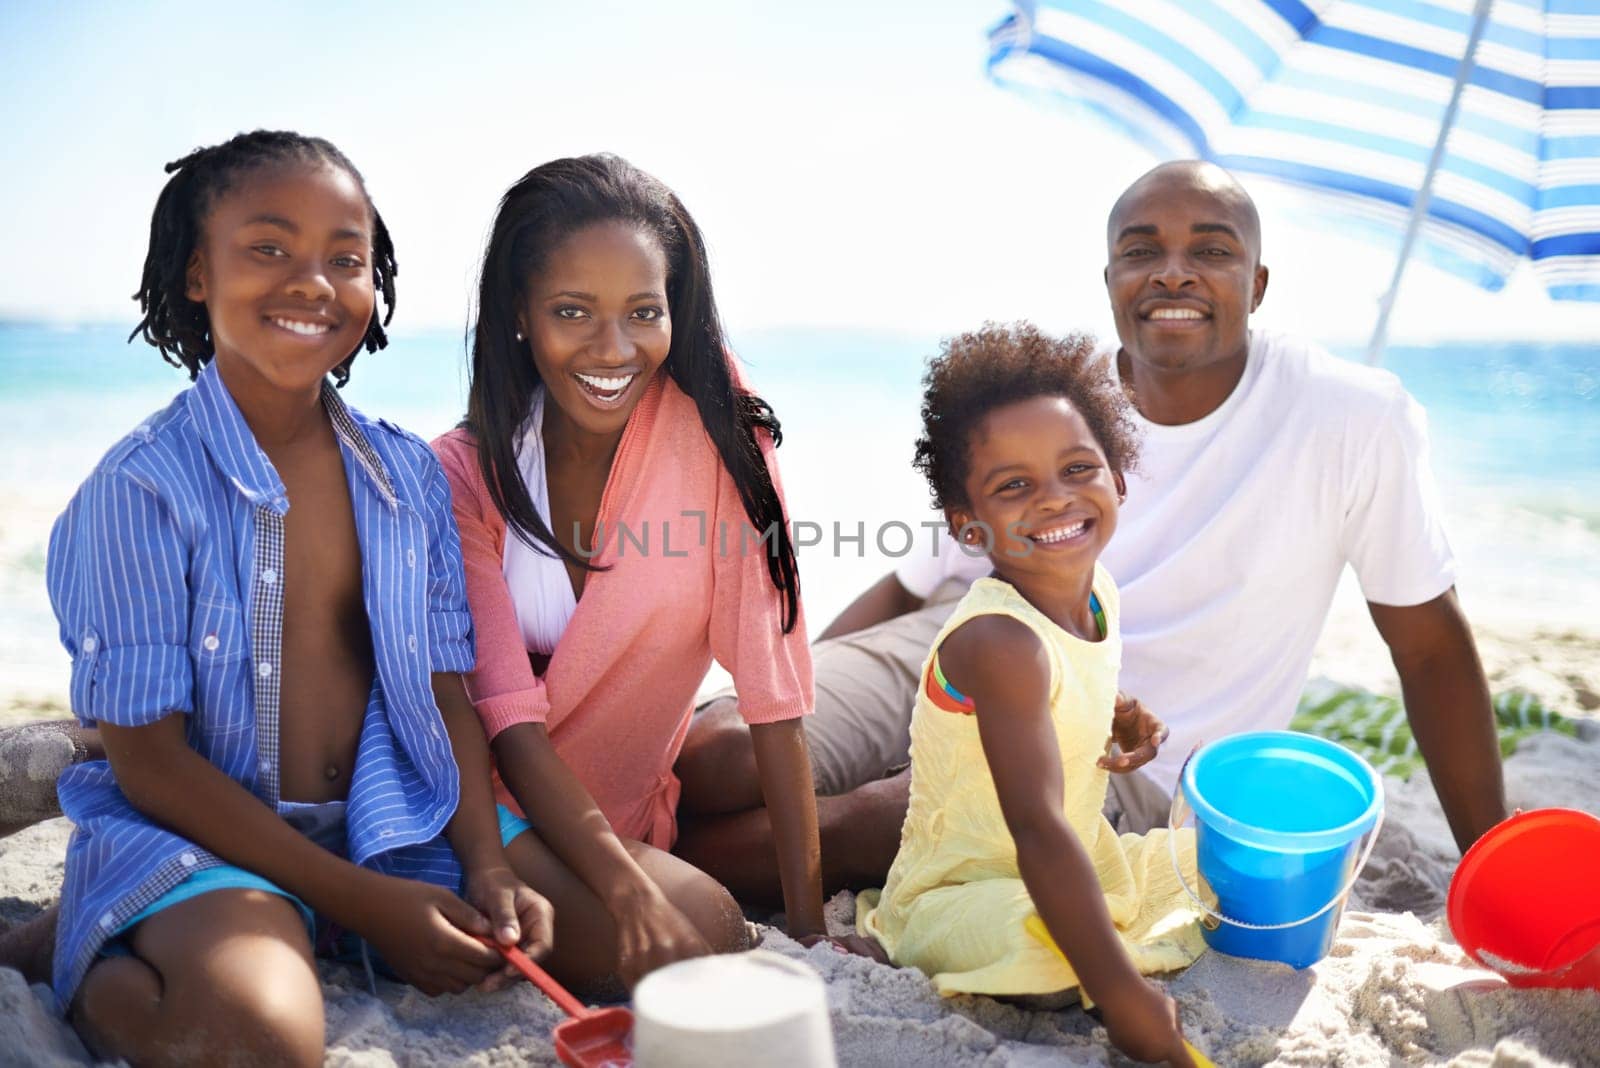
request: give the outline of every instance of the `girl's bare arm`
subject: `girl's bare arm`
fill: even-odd
[[[1028,626],[1008,617],[991,615],[974,618],[948,635],[939,651],[941,667],[950,683],[974,702],[982,747],[996,787],[1001,810],[1016,847],[1019,872],[1042,921],[1076,973],[1084,992],[1102,1008],[1113,1043],[1138,1059],[1188,1065],[1171,1000],[1140,976],[1118,937],[1095,870],[1085,848],[1063,814],[1063,768],[1049,707],[1050,667],[1043,644]]]

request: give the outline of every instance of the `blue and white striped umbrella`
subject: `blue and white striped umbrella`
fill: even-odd
[[[1169,158],[1194,157],[1333,193],[1350,208],[1403,226],[1422,190],[1426,219],[1419,218],[1424,253],[1438,265],[1495,290],[1524,256],[1555,299],[1600,300],[1600,0],[1016,0],[1016,11],[991,32],[989,70],[996,82],[1018,90],[1087,103]]]

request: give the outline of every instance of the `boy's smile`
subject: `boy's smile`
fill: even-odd
[[[965,488],[970,508],[952,510],[951,519],[958,528],[969,523],[982,523],[993,536],[995,569],[1004,576],[1036,574],[1057,577],[1088,572],[1116,528],[1119,483],[1085,418],[1062,396],[1038,396],[993,409],[970,436],[970,469]]]
[[[364,194],[354,178],[342,169],[325,165],[284,165],[245,175],[208,208],[189,268],[187,296],[205,304],[220,371],[237,386],[247,388],[250,381],[297,393],[317,390],[324,376],[358,349],[372,318],[374,305],[370,216]]]
[[[269,321],[279,328],[302,337],[320,337],[333,329],[334,323],[328,320],[303,318],[290,315],[274,315],[269,317]]]

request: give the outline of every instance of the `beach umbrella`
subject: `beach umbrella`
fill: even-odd
[[[1554,299],[1600,301],[1600,0],[1015,0],[1015,11],[990,32],[989,73],[998,84],[1037,98],[1088,107],[1167,158],[1198,158],[1320,191],[1343,212],[1405,236],[1369,347],[1369,361],[1379,360],[1399,283],[1414,248],[1436,265],[1495,291],[1524,257]]]

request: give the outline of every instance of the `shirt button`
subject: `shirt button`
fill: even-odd
[[[187,868],[191,868],[196,865],[197,859],[194,853],[190,852],[185,852],[179,857],[181,865]]]
[[[98,643],[96,638],[92,635],[82,639],[82,649],[86,652],[93,652],[97,647]]]
[[[115,918],[112,912],[107,912],[100,917],[99,926],[103,929],[109,931],[115,926]]]
[[[273,671],[273,667],[271,663],[263,662],[258,667],[258,675],[264,679],[270,677]]]
[[[258,764],[258,769],[263,774],[267,774],[271,772],[272,768],[272,764],[270,760],[266,759],[261,759]]]
[[[260,579],[265,584],[270,585],[275,583],[278,576],[276,570],[271,568],[265,568],[260,573]]]
[[[416,565],[416,555],[414,550],[407,549],[406,560],[408,568],[414,568]]]
[[[408,635],[407,640],[407,646],[409,651],[413,653],[417,652],[418,643],[415,635]]]
[[[209,634],[202,640],[202,645],[205,650],[209,652],[214,652],[219,648],[220,642],[217,634]]]

